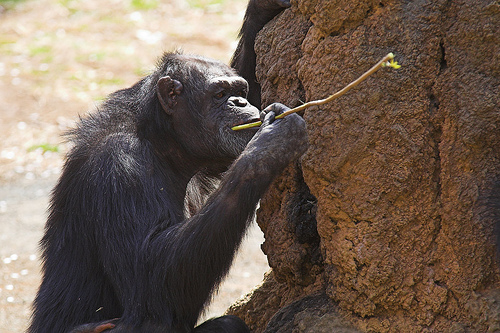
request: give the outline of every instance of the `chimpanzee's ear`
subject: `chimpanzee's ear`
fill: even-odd
[[[176,97],[182,93],[183,86],[179,81],[175,80],[168,76],[166,76],[159,79],[157,83],[157,95],[161,105],[164,110],[167,114],[172,114],[174,108],[177,103]]]

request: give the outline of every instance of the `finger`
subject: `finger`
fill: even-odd
[[[265,118],[265,117],[267,113],[264,109],[263,111],[260,112],[259,117],[261,122],[264,122]]]
[[[263,119],[263,124],[260,126],[265,126],[269,125],[273,123],[275,119],[275,112],[270,110],[265,116],[264,121]]]
[[[275,116],[277,116],[289,110],[290,108],[280,103],[274,103],[267,108],[275,113]]]

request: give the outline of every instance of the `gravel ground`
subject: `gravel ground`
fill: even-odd
[[[0,1],[0,34],[0,284],[0,333],[17,333],[25,330],[29,318],[30,306],[40,282],[38,242],[42,235],[49,194],[60,172],[67,146],[61,138],[61,134],[73,125],[78,116],[95,107],[103,97],[111,92],[131,85],[150,70],[163,51],[182,48],[189,53],[195,53],[219,59],[227,63],[234,47],[237,31],[243,16],[246,0],[194,0],[178,1],[132,0],[128,1],[116,0],[97,1],[55,0],[17,1],[15,6]],[[207,317],[220,315],[238,298],[249,291],[262,280],[263,274],[268,268],[266,259],[259,248],[263,240],[262,234],[254,223],[229,275],[207,312]]]

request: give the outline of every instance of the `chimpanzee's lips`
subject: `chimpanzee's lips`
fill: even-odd
[[[260,118],[256,117],[248,119],[245,120],[242,120],[234,124],[232,127],[242,125],[251,123],[260,121]]]

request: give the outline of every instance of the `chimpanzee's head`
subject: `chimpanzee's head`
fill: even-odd
[[[157,83],[157,97],[165,113],[170,117],[173,130],[176,138],[190,153],[202,158],[229,158],[233,159],[238,156],[255,133],[254,129],[235,131],[231,130],[232,126],[259,120],[259,110],[247,101],[248,84],[244,79],[237,75],[233,69],[220,62],[196,56],[185,55],[176,53],[166,53],[163,58],[162,76]]]

